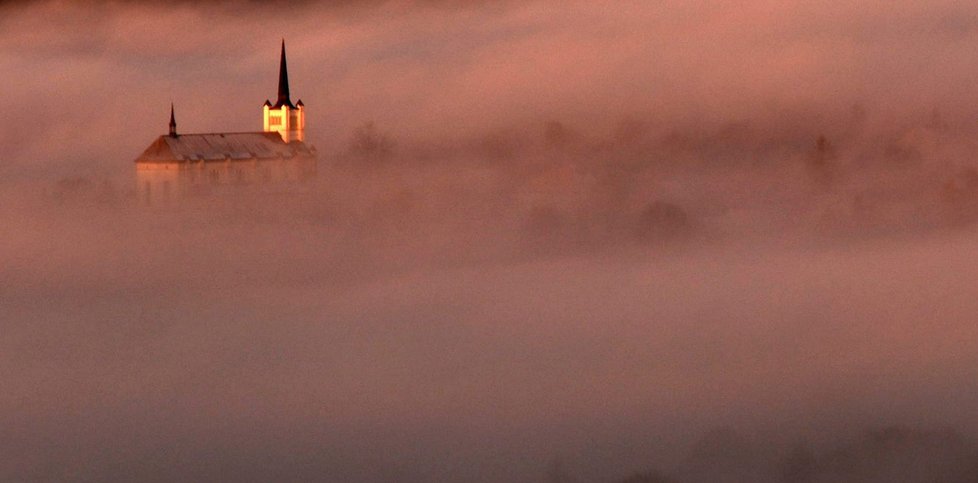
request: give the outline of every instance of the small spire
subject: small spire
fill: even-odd
[[[169,125],[169,135],[172,137],[177,137],[176,126],[174,111],[174,106],[171,102],[171,109]]]
[[[285,42],[283,37],[281,45],[281,53],[279,79],[278,90],[278,99],[276,105],[277,108],[286,105],[293,108],[290,97],[285,46]]]

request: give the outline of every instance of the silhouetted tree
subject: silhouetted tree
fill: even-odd
[[[395,144],[389,135],[381,132],[373,121],[368,121],[355,128],[351,139],[349,149],[350,154],[362,158],[366,158],[380,160],[387,158],[393,151]]]
[[[493,160],[505,160],[516,159],[518,155],[522,152],[526,144],[526,139],[518,132],[510,130],[498,130],[487,134],[479,141],[478,150],[486,157]]]
[[[722,463],[743,461],[748,459],[752,456],[753,448],[751,444],[743,435],[728,427],[717,427],[704,434],[691,448],[691,458],[703,462],[718,462]]]
[[[681,207],[671,203],[660,201],[655,201],[646,206],[639,216],[636,229],[638,238],[644,241],[659,241],[673,239],[688,234],[690,227],[689,217]]]
[[[616,483],[676,483],[676,481],[661,474],[655,471],[645,471],[647,472],[642,472],[631,475],[623,479],[617,481]]]
[[[835,148],[824,135],[820,135],[817,139],[815,145],[815,149],[809,159],[809,170],[816,182],[824,186],[832,184],[835,180],[837,176],[837,154]]]
[[[551,463],[548,469],[546,483],[576,483],[579,481],[571,475],[560,459],[554,459]]]
[[[952,430],[920,430],[897,426],[870,430],[853,442],[829,452],[819,459],[817,481],[910,482],[978,482],[978,476],[974,472],[977,466],[978,454],[974,441],[965,439]]]
[[[555,120],[553,120],[546,123],[544,133],[544,138],[547,145],[552,148],[561,148],[566,146],[572,137],[571,131],[562,123]]]
[[[794,447],[781,463],[781,480],[785,483],[803,483],[812,481],[817,471],[817,462],[815,456],[807,445],[800,443]]]

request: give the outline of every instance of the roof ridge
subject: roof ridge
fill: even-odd
[[[194,133],[181,133],[180,136],[208,135],[216,135],[239,134],[260,134],[264,135],[269,134],[274,134],[278,135],[278,133],[271,131],[241,131],[239,132],[216,132]]]

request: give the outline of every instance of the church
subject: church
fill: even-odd
[[[258,132],[178,134],[174,109],[171,103],[169,133],[158,138],[135,160],[137,185],[136,192],[141,204],[150,205],[167,204],[184,198],[237,189],[247,186],[273,190],[287,189],[316,176],[317,168],[316,149],[305,142],[305,108],[301,99],[293,104],[290,94],[284,39],[281,48],[277,102],[266,100],[263,106],[263,130]]]

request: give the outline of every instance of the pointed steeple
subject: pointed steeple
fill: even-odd
[[[177,137],[176,126],[173,103],[171,103],[171,109],[169,125],[169,135],[172,137]]]
[[[268,101],[262,106],[263,126],[263,132],[274,132],[279,133],[286,144],[295,141],[304,142],[305,118],[305,109],[300,102],[294,105],[290,96],[290,91],[285,43],[282,38],[281,49],[278,90],[276,101],[273,105]]]
[[[290,98],[285,45],[284,38],[281,45],[281,53],[279,77],[278,92],[278,98],[275,107],[288,106],[294,108]]]

